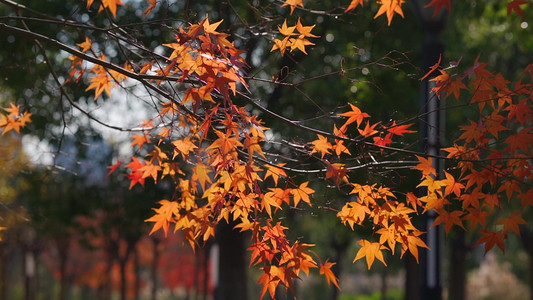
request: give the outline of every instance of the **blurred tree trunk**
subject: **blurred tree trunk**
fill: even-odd
[[[0,300],[7,300],[7,287],[9,283],[8,284],[7,269],[7,265],[8,261],[7,256],[8,249],[6,248],[6,244],[2,243],[0,243]]]
[[[454,230],[454,234],[450,241],[451,248],[450,251],[450,258],[449,283],[449,299],[460,300],[466,300],[466,257],[468,253],[468,249],[465,242],[465,232],[459,228],[458,230]]]
[[[137,247],[134,247],[133,251],[134,271],[135,278],[134,287],[134,298],[135,300],[139,300],[140,284],[140,268],[139,255]]]
[[[417,262],[415,258],[409,252],[405,254],[404,259],[406,272],[405,279],[405,291],[404,300],[420,300],[420,266]]]
[[[150,276],[152,284],[151,289],[151,300],[156,300],[157,296],[157,289],[158,281],[157,272],[160,253],[159,254],[159,249],[160,239],[155,236],[151,238],[153,245],[153,258],[150,272]]]
[[[522,243],[526,252],[527,252],[529,260],[529,274],[528,278],[530,291],[530,299],[532,299],[533,300],[533,231],[529,228],[525,226],[521,226],[520,228],[521,238]]]
[[[337,262],[332,268],[333,272],[337,278],[340,278],[343,270],[343,265],[342,261],[349,245],[349,241],[345,239],[345,240],[339,242],[337,238],[334,237],[331,243],[333,248],[335,252],[334,262]],[[333,284],[331,287],[332,290],[330,300],[334,300],[338,299],[340,291]]]
[[[215,293],[215,300],[232,300],[236,299],[243,300],[248,300],[247,289],[247,280],[246,273],[247,265],[245,261],[246,257],[244,243],[244,234],[233,229],[233,221],[229,224],[222,222],[218,226],[218,231],[216,235],[217,242],[219,246],[219,257],[218,284]]]
[[[59,265],[59,285],[58,298],[56,299],[62,300],[66,300],[67,298],[68,283],[67,272],[68,251],[69,247],[69,239],[62,237],[56,237],[55,241],[58,253]]]
[[[124,255],[122,256],[121,257],[119,253],[118,259],[120,271],[120,299],[122,300],[126,300],[127,294],[127,281],[126,274],[127,270],[126,269],[127,263],[134,248],[136,243],[136,240],[128,240],[126,245],[126,249]]]

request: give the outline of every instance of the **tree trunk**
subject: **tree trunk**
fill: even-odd
[[[449,299],[460,300],[466,300],[466,258],[468,251],[465,242],[465,232],[459,229],[454,232],[455,236],[451,240],[450,259],[449,282]]]
[[[134,269],[135,276],[134,289],[134,298],[135,300],[139,300],[140,284],[141,286],[140,277],[140,268],[139,255],[138,251],[136,247],[133,248]]]
[[[529,261],[529,276],[528,280],[529,280],[530,295],[530,299],[533,300],[533,231],[525,226],[521,226],[520,228],[521,238],[522,243],[528,255]]]
[[[127,291],[126,266],[135,243],[134,241],[127,241],[126,251],[123,257],[119,257],[120,277],[120,299],[122,300],[126,300],[127,295],[126,293]]]
[[[58,300],[67,300],[67,288],[68,284],[67,273],[67,269],[68,253],[69,243],[67,239],[62,238],[58,238],[56,241],[56,245],[58,253],[59,265],[59,277],[60,275],[59,283]]]
[[[336,263],[332,268],[334,275],[339,279],[341,275],[343,270],[343,263],[342,261],[346,252],[347,248],[350,244],[348,240],[344,239],[343,241],[339,242],[337,238],[334,237],[332,241],[332,247],[335,251],[335,256],[334,260]],[[333,284],[331,287],[331,300],[335,300],[338,299],[340,291]]]
[[[420,266],[417,262],[415,258],[410,253],[406,253],[404,257],[405,268],[406,272],[405,279],[405,291],[404,300],[420,300]]]
[[[151,300],[156,300],[157,296],[157,288],[158,282],[157,273],[159,258],[160,253],[159,252],[159,245],[160,241],[156,236],[151,239],[153,243],[153,259],[150,272],[151,284],[152,282],[151,291]]]
[[[7,272],[7,264],[8,262],[7,257],[7,253],[8,249],[6,249],[6,245],[2,243],[0,243],[0,300],[7,300],[7,287],[9,283],[8,281]]]
[[[247,290],[247,283],[246,271],[247,265],[245,261],[244,237],[243,233],[233,230],[233,223],[227,224],[223,222],[218,225],[217,240],[219,247],[219,266],[218,285],[215,292],[215,300],[233,300],[235,299],[244,300],[248,299]]]

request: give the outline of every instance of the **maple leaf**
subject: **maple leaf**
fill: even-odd
[[[421,202],[415,194],[411,192],[408,192],[406,196],[406,200],[407,204],[411,205],[415,211],[416,211],[419,206],[423,206]]]
[[[120,5],[125,5],[119,0],[100,0],[102,1],[102,5],[99,9],[98,12],[101,12],[104,8],[108,8],[112,14],[114,18],[116,18],[116,14],[117,6]],[[91,6],[94,1],[95,0],[87,0],[87,9],[90,9]]]
[[[358,127],[359,127],[362,122],[363,122],[364,118],[371,117],[367,113],[363,113],[358,107],[349,103],[350,106],[352,110],[344,113],[338,114],[340,116],[348,117],[348,120],[341,126],[341,130],[351,123],[356,122]]]
[[[309,206],[312,206],[309,196],[311,194],[315,192],[316,191],[312,189],[307,186],[309,182],[307,181],[303,183],[297,188],[291,189],[290,193],[293,195],[294,205],[294,207],[297,207],[298,203],[301,201],[307,202]]]
[[[376,2],[381,5],[381,6],[378,11],[374,17],[375,20],[378,17],[383,14],[386,14],[386,16],[388,20],[388,27],[391,24],[393,17],[395,13],[399,14],[402,18],[404,17],[403,12],[401,5],[406,2],[403,0],[380,0]]]
[[[421,162],[412,169],[414,169],[422,171],[422,178],[423,178],[428,175],[432,174],[436,176],[436,171],[434,167],[433,166],[433,158],[429,157],[427,159],[423,157],[416,155],[415,155],[418,159]]]
[[[385,266],[387,265],[384,258],[383,253],[380,251],[388,248],[378,242],[371,242],[367,240],[363,239],[358,241],[358,242],[362,247],[359,249],[353,262],[365,257],[369,271],[375,259],[380,260]]]
[[[420,78],[421,81],[428,77],[429,76],[436,70],[440,67],[442,56],[443,55],[439,55],[439,60],[434,65],[430,67],[430,69],[424,76]]]
[[[501,218],[497,223],[496,221],[496,225],[503,225],[504,227],[504,231],[507,232],[510,230],[515,232],[518,236],[520,236],[520,232],[519,225],[527,224],[527,222],[521,217],[522,213],[520,212],[513,212],[509,217]]]
[[[387,127],[387,131],[395,135],[403,136],[404,133],[411,133],[416,132],[411,130],[406,129],[413,125],[413,123],[409,124],[401,125],[396,125],[396,123],[394,120],[392,124],[388,129]]]
[[[489,212],[481,210],[482,209],[470,207],[466,209],[468,212],[465,216],[461,217],[465,220],[470,220],[470,224],[469,228],[471,229],[475,228],[477,224],[480,224],[484,229],[486,225],[486,218],[491,215]]]
[[[90,84],[86,89],[86,91],[93,89],[95,90],[95,94],[94,98],[95,100],[105,91],[109,98],[110,96],[110,90],[114,85],[113,81],[109,78],[108,74],[104,71],[105,72],[100,72],[95,76],[89,79]]]
[[[92,44],[91,40],[87,37],[85,37],[85,41],[81,43],[79,43],[75,44],[83,49],[81,51],[85,53],[86,52],[91,49]]]
[[[404,236],[402,236],[402,242],[401,257],[404,257],[403,256],[408,249],[410,253],[411,253],[418,263],[419,262],[418,257],[418,248],[421,247],[428,249],[430,248],[425,244],[425,242],[418,236],[422,234],[421,232],[410,232],[410,233]]]
[[[149,163],[147,164],[141,168],[139,168],[139,171],[142,172],[142,178],[146,178],[151,177],[153,178],[154,182],[157,182],[158,174],[158,172],[162,170],[161,166]]]
[[[328,286],[332,283],[338,288],[336,289],[340,289],[338,282],[338,278],[335,275],[331,269],[331,267],[335,265],[337,263],[328,262],[328,260],[327,259],[325,263],[320,265],[320,273],[321,275],[325,275],[327,282]]]
[[[209,173],[212,171],[209,167],[202,163],[197,163],[193,169],[194,171],[193,170],[192,180],[198,180],[203,190],[205,190],[206,183],[212,183]]]
[[[448,234],[450,230],[453,225],[456,225],[466,230],[462,222],[461,217],[463,213],[462,211],[453,211],[449,212],[443,209],[439,209],[441,210],[437,210],[438,214],[439,214],[432,225],[432,227],[436,226],[442,223],[444,223],[446,234]]]
[[[143,13],[144,17],[147,17],[152,11],[156,6],[156,0],[147,0],[149,3],[149,7],[144,10]]]
[[[312,34],[311,31],[316,25],[306,26],[304,26],[301,22],[300,18],[298,18],[296,26],[296,30],[298,31],[301,36],[306,37],[318,38],[319,36]]]
[[[440,189],[444,186],[444,183],[440,180],[436,180],[431,176],[427,175],[429,176],[425,176],[424,179],[417,187],[423,187],[425,186],[427,188],[428,192],[433,193],[433,192],[438,193],[442,192],[441,191]]]
[[[140,150],[145,143],[149,143],[151,142],[147,135],[143,134],[144,135],[136,134],[132,136],[133,140],[133,141],[131,144],[132,147],[136,145],[137,145]]]
[[[523,18],[525,18],[524,14],[521,8],[520,9],[520,5],[527,4],[531,3],[531,1],[525,0],[513,0],[507,4],[507,16],[508,16],[514,11]]]
[[[454,194],[458,197],[461,195],[461,190],[465,188],[465,187],[462,183],[456,182],[454,176],[448,173],[449,172],[444,171],[446,178],[447,179],[442,180],[443,185],[444,183],[445,189],[445,196],[449,195],[453,193]]]
[[[398,233],[396,229],[394,229],[394,226],[391,226],[387,228],[381,228],[375,233],[380,235],[379,243],[384,245],[386,242],[391,250],[392,254],[394,254],[396,242],[397,242],[397,237]]]
[[[142,177],[142,172],[138,170],[145,166],[145,163],[137,158],[138,157],[132,157],[132,161],[125,166],[130,169],[130,174],[127,175],[127,178],[131,180],[129,188],[130,189],[138,183],[144,186],[145,180],[146,179]]]
[[[441,9],[445,7],[449,12],[451,9],[451,0],[432,0],[429,4],[425,5],[425,7],[429,7],[433,6],[434,7],[434,11],[433,16],[434,17],[438,14]]]
[[[352,230],[354,229],[354,224],[360,224],[366,219],[366,215],[370,215],[371,212],[368,206],[360,204],[360,203],[351,201],[345,204],[341,210],[337,213],[337,217],[341,219],[342,223],[344,224],[348,223]]]
[[[384,137],[379,136],[373,137],[373,141],[375,145],[380,146],[388,146],[392,144],[392,136],[394,136],[390,133],[389,133]],[[383,152],[383,149],[382,150]]]
[[[486,194],[484,200],[484,204],[488,205],[490,211],[494,211],[494,209],[497,205],[497,207],[501,207],[498,194]]]
[[[173,158],[174,158],[179,154],[183,155],[184,160],[188,158],[190,152],[197,148],[198,148],[191,140],[190,136],[188,136],[183,139],[173,141],[172,143],[176,148],[175,147]]]
[[[278,181],[280,176],[288,177],[287,176],[286,171],[278,167],[271,165],[267,165],[267,170],[264,177],[265,179],[268,177],[272,177],[276,186],[278,185]],[[285,164],[286,163],[281,163],[277,165],[283,167]]]
[[[332,149],[332,144],[328,142],[327,138],[317,133],[318,139],[311,142],[312,147],[312,151],[311,154],[316,152],[320,152],[321,154],[321,158],[325,158],[324,157],[325,154],[329,154],[331,149]]]
[[[304,7],[303,2],[303,0],[285,0],[285,3],[282,4],[281,7],[290,6],[290,14],[292,15],[297,6]]]
[[[463,82],[461,78],[458,78],[453,81],[449,82],[448,86],[447,87],[446,96],[448,96],[453,93],[455,98],[458,100],[459,100],[460,94],[461,89],[468,89],[464,83]]]
[[[275,196],[275,192],[268,192],[262,196],[261,199],[261,205],[263,209],[265,209],[270,218],[272,218],[272,207],[280,209],[282,207],[278,204],[278,200]]]
[[[358,128],[359,133],[363,136],[365,137],[369,137],[379,132],[374,129],[379,123],[378,123],[371,125],[370,126],[370,122],[367,121],[367,122],[364,129],[360,129]]]
[[[168,233],[169,226],[174,217],[180,215],[180,208],[179,203],[175,201],[162,200],[157,202],[162,206],[153,210],[157,213],[150,218],[145,220],[145,222],[155,222],[151,231],[150,235],[162,228],[166,237]]]
[[[485,244],[485,254],[490,250],[496,245],[503,251],[501,252],[505,252],[505,249],[504,240],[506,237],[503,230],[496,231],[496,232],[488,230],[481,230],[479,231],[482,235],[474,245],[478,245]]]
[[[207,34],[212,34],[216,35],[220,33],[215,30],[219,27],[218,26],[224,21],[222,20],[212,24],[209,23],[208,16],[206,16],[205,21],[203,24],[204,32]]]
[[[363,6],[364,2],[364,0],[352,0],[349,5],[345,10],[344,12],[348,12],[355,9],[356,8],[360,5]]]
[[[106,176],[107,177],[113,173],[121,164],[121,162],[118,158],[116,163],[112,165],[107,167],[109,169],[110,169]]]
[[[326,175],[326,179],[331,178],[333,178],[338,188],[341,179],[343,181],[348,183],[347,169],[343,166],[345,165],[341,163],[333,163],[333,164],[326,161],[327,169]]]

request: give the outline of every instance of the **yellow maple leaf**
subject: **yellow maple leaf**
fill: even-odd
[[[357,253],[355,258],[353,262],[365,257],[369,271],[373,263],[376,258],[382,262],[385,266],[387,265],[384,258],[383,254],[381,251],[388,248],[378,242],[371,242],[367,240],[361,239],[358,243],[362,246]]]

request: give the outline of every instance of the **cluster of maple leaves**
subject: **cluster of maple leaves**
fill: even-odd
[[[20,105],[15,105],[11,103],[9,107],[2,109],[7,113],[0,112],[0,128],[2,131],[2,135],[13,130],[18,133],[20,133],[20,129],[26,126],[31,120],[31,113],[26,111],[20,112]]]
[[[288,228],[274,219],[275,213],[285,207],[312,206],[314,190],[309,181],[299,182],[291,176],[284,164],[272,162],[264,152],[266,126],[259,118],[233,102],[233,98],[246,83],[242,71],[246,66],[240,51],[228,40],[229,34],[216,31],[222,20],[211,24],[207,17],[198,23],[179,28],[174,41],[163,45],[172,51],[168,57],[139,62],[140,70],[134,71],[129,62],[122,66],[111,65],[104,53],[96,53],[89,38],[79,44],[80,52],[94,58],[90,67],[84,63],[87,58],[76,54],[70,58],[72,62],[69,81],[78,81],[86,75],[95,100],[104,93],[111,97],[111,89],[129,78],[148,78],[158,86],[171,79],[182,98],[167,97],[161,104],[158,115],[142,124],[144,132],[132,136],[131,146],[146,152],[144,157],[133,156],[124,166],[132,187],[149,179],[156,182],[167,179],[174,183],[174,193],[170,199],[161,200],[152,217],[145,221],[154,223],[152,231],[182,231],[185,239],[193,248],[213,237],[218,222],[236,222],[235,229],[251,232],[251,264],[258,265],[264,270],[259,282],[263,284],[262,297],[268,292],[273,297],[278,286],[292,287],[293,280],[315,268],[331,283],[338,287],[338,281],[331,269],[333,262],[323,262],[309,249],[312,245],[287,239],[285,232]],[[345,162],[352,155],[347,144],[363,144],[389,151],[399,137],[412,132],[409,124],[393,122],[389,125],[371,122],[369,115],[351,103],[348,111],[337,114],[342,123],[335,124],[328,134],[318,134],[317,139],[307,142],[304,148],[324,166],[323,176],[340,188],[349,190],[352,200],[338,204],[336,214],[340,221],[354,230],[356,225],[371,228],[374,233],[370,239],[362,239],[354,261],[365,258],[369,269],[376,258],[386,264],[383,251],[395,252],[399,247],[401,256],[408,251],[417,258],[419,247],[427,248],[420,236],[424,234],[412,224],[413,215],[433,209],[438,215],[435,224],[444,224],[447,233],[454,226],[477,229],[480,234],[479,244],[484,244],[487,251],[496,245],[504,250],[504,240],[510,231],[519,234],[519,225],[526,223],[521,214],[522,209],[533,204],[533,191],[527,183],[533,179],[531,161],[533,139],[532,108],[533,96],[533,64],[526,68],[521,79],[513,85],[502,76],[486,70],[486,63],[477,62],[461,74],[439,69],[440,60],[429,73],[438,70],[440,75],[432,79],[435,83],[434,92],[442,96],[469,97],[469,104],[478,108],[479,118],[462,127],[462,133],[453,146],[445,149],[450,167],[444,174],[445,179],[439,180],[431,160],[443,158],[417,156],[419,163],[411,168],[422,173],[419,186],[428,189],[425,196],[398,193],[389,187],[372,184],[360,184],[349,178],[350,168]],[[286,19],[278,29],[283,38],[273,40],[272,51],[305,51],[317,36],[311,33],[314,26],[304,26],[299,19],[295,25],[288,27]],[[0,129],[17,131],[29,121],[30,113],[19,113],[19,107],[5,108],[9,114],[0,116]],[[403,0],[380,0],[376,17],[386,15],[389,26],[395,13],[403,17]],[[98,5],[99,11],[107,8],[115,17],[119,0],[87,1],[88,8]],[[435,7],[435,14],[443,8],[450,9],[451,0],[433,0],[427,5]],[[302,0],[286,0],[281,6],[289,6],[291,15],[298,7],[304,8]],[[352,0],[346,9],[346,13],[364,4],[365,0]],[[509,10],[522,14],[520,6],[524,1],[509,2]],[[500,216],[494,210],[505,205],[510,215]],[[147,16],[154,8],[157,2],[148,0]],[[110,169],[110,174],[123,165],[118,161]]]
[[[331,269],[334,263],[320,260],[309,248],[313,245],[288,240],[285,234],[287,228],[273,218],[274,213],[286,206],[313,205],[312,195],[315,191],[308,181],[297,183],[287,173],[284,165],[271,163],[263,151],[266,127],[259,119],[231,101],[240,86],[247,86],[241,70],[245,67],[240,51],[227,39],[228,35],[217,31],[220,22],[212,23],[207,19],[179,30],[174,42],[165,44],[172,52],[165,62],[155,60],[143,63],[139,74],[153,73],[163,79],[172,77],[182,90],[182,98],[161,103],[160,113],[152,120],[145,122],[145,133],[133,135],[132,146],[149,150],[145,158],[133,157],[125,166],[132,185],[143,184],[148,177],[156,182],[170,176],[175,184],[173,198],[160,201],[153,217],[146,221],[154,223],[152,231],[181,231],[192,247],[213,237],[217,223],[235,221],[237,230],[252,231],[251,264],[260,265],[264,273],[258,281],[263,284],[262,296],[268,292],[273,297],[279,284],[291,289],[293,280],[317,267],[329,282],[338,287],[338,282]],[[502,207],[504,195],[509,205],[516,196],[522,199],[521,207],[530,205],[533,195],[524,183],[531,178],[530,156],[533,139],[531,123],[531,84],[519,82],[512,89],[502,76],[487,71],[484,64],[477,62],[462,74],[450,74],[444,70],[432,80],[436,82],[434,91],[440,95],[459,97],[467,90],[472,102],[479,107],[480,119],[462,127],[463,133],[452,147],[446,148],[448,159],[457,161],[456,167],[444,172],[445,179],[438,180],[431,158],[418,156],[419,164],[412,168],[423,173],[419,186],[427,188],[427,195],[418,197],[413,193],[397,194],[389,187],[352,182],[349,177],[350,170],[342,161],[351,155],[345,142],[365,142],[384,149],[393,145],[393,140],[413,131],[408,128],[413,124],[398,124],[394,122],[389,126],[370,122],[370,116],[350,103],[350,110],[339,114],[345,121],[334,128],[328,136],[318,134],[317,139],[308,142],[309,155],[313,155],[325,165],[325,178],[338,186],[351,187],[352,200],[340,205],[337,217],[354,231],[356,225],[374,228],[373,240],[362,239],[354,261],[365,258],[370,269],[376,258],[386,264],[382,251],[394,252],[399,243],[401,255],[408,251],[418,258],[418,247],[427,247],[420,237],[423,233],[412,224],[413,215],[430,210],[438,212],[435,224],[444,224],[447,233],[453,225],[464,227],[464,222],[470,222],[469,229],[480,227],[479,245],[484,243],[487,251],[495,245],[503,249],[503,241],[510,230],[519,234],[518,225],[525,223],[519,210],[491,222],[486,221],[496,207]],[[283,38],[273,40],[272,51],[300,50],[306,54],[306,46],[313,45],[309,38],[317,38],[311,31],[314,26],[303,26],[299,18],[295,26],[288,26],[286,19],[278,29]],[[89,71],[89,90],[94,90],[96,99],[105,91],[109,96],[111,88],[127,78],[124,74],[95,64]],[[403,16],[401,0],[376,1],[381,6],[375,17],[386,14],[389,25],[395,13]],[[71,79],[79,79],[85,72],[81,58],[73,57]],[[443,7],[450,9],[450,1],[434,1],[428,4],[437,12]],[[297,6],[303,7],[303,2],[287,0],[281,6],[290,6],[292,15]],[[103,1],[103,5],[115,15],[117,2]],[[79,45],[84,53],[91,50],[91,41],[87,39]],[[346,12],[364,4],[363,0],[351,1]],[[119,161],[110,168],[110,173],[121,165]],[[98,54],[98,59],[105,61],[105,54]],[[131,67],[124,65],[123,70],[132,72]],[[156,3],[150,2],[149,13]],[[524,74],[532,74],[530,66]],[[267,180],[274,184],[265,186]],[[438,68],[438,63],[430,72]]]

